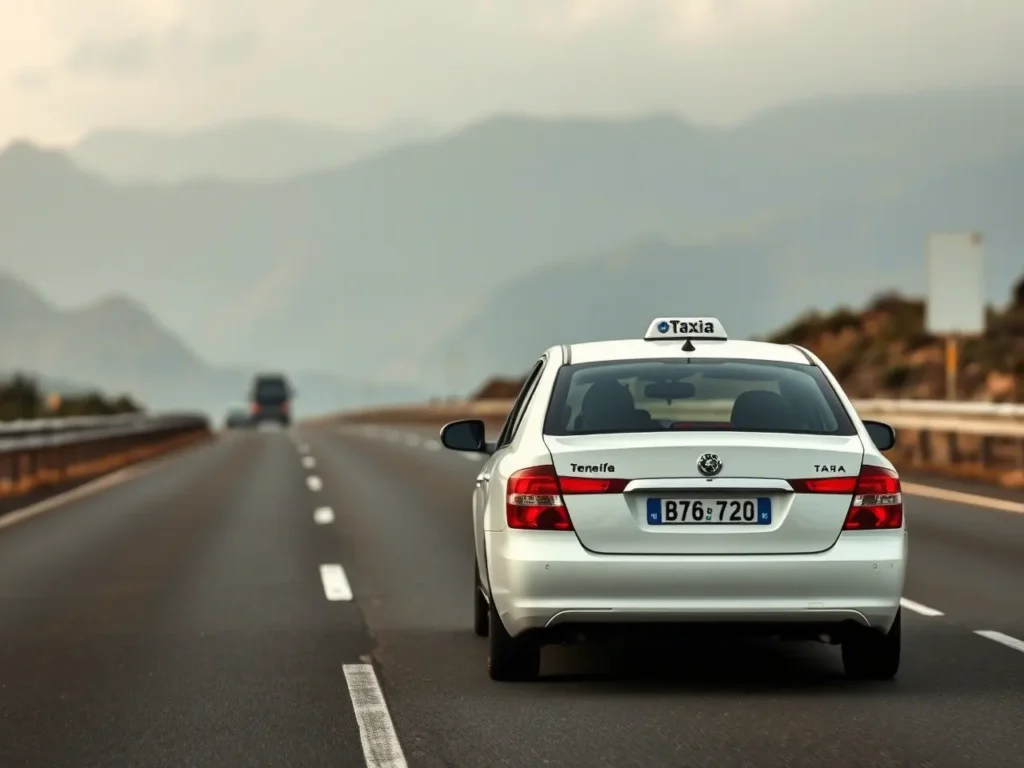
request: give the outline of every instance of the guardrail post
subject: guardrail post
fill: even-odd
[[[934,453],[932,442],[932,434],[926,430],[918,430],[918,448],[919,460],[921,464],[926,465],[931,463]]]
[[[947,438],[947,459],[949,464],[957,464],[960,458],[959,445],[956,433],[948,432],[946,436]]]
[[[13,462],[10,454],[2,454],[0,457],[0,497],[8,495],[13,492]]]
[[[987,468],[993,465],[996,457],[995,452],[995,442],[993,438],[987,436],[983,436],[980,441],[979,454],[980,461],[982,468]]]

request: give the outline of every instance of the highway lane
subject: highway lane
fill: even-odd
[[[374,656],[385,682],[392,714],[412,765],[457,765],[688,765],[1019,766],[1024,747],[1024,654],[973,633],[990,628],[1022,637],[1024,558],[1009,556],[1024,529],[1024,517],[915,498],[908,499],[912,541],[908,596],[917,610],[938,609],[938,616],[905,611],[905,662],[898,680],[887,684],[852,684],[843,679],[837,650],[814,644],[745,643],[699,654],[699,663],[687,663],[685,648],[672,663],[635,648],[556,648],[545,651],[543,682],[525,685],[492,684],[485,673],[486,642],[471,635],[472,553],[467,500],[480,460],[440,450],[430,429],[322,427],[306,434],[324,480],[323,496],[338,513],[336,533],[352,586],[374,640]]]
[[[325,425],[283,434],[238,433],[166,460],[144,476],[4,528],[0,517],[0,766],[65,766],[493,766],[906,766],[1019,765],[1024,745],[1024,654],[973,633],[992,628],[1024,639],[1024,598],[1015,598],[1024,562],[1012,554],[1024,517],[914,498],[909,514],[912,534],[909,598],[944,615],[906,614],[904,670],[893,684],[851,684],[842,677],[837,650],[814,644],[740,643],[710,650],[679,647],[670,661],[639,648],[578,647],[546,649],[542,682],[518,685],[492,683],[486,674],[486,642],[471,634],[472,548],[467,501],[481,459],[441,450],[434,430],[358,430]]]
[[[286,435],[233,435],[172,458],[146,476],[0,530],[0,766],[19,766],[365,766],[356,714],[346,683],[344,664],[359,664],[371,645],[355,605],[327,601],[318,566],[336,561],[337,553],[312,520],[313,501],[295,445]]]

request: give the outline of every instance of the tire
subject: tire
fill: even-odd
[[[489,629],[489,654],[488,659],[489,675],[492,680],[506,682],[522,682],[534,680],[538,677],[540,668],[540,644],[532,637],[512,637],[506,630],[492,601],[488,607]]]
[[[478,564],[475,564],[474,598],[474,632],[479,637],[487,637],[489,633],[489,604],[482,592],[479,568]]]
[[[894,678],[898,672],[901,659],[901,610],[899,610],[888,633],[884,634],[878,630],[860,627],[853,631],[841,644],[842,658],[846,675],[852,679],[865,680],[889,680]]]

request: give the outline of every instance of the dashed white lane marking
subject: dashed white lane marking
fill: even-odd
[[[297,449],[300,453],[305,454],[309,452],[309,447],[306,443],[301,443],[297,445]]]
[[[334,519],[334,515],[333,510],[329,507],[319,507],[314,512],[314,521],[320,525],[325,525],[333,523]]]
[[[368,664],[345,664],[343,668],[360,734],[363,752],[368,768],[406,768],[407,763],[385,700],[372,665]]]
[[[424,443],[424,447],[428,450],[433,451],[437,451],[441,449],[442,445],[437,440],[431,440]]]
[[[350,586],[342,566],[337,564],[325,564],[320,566],[320,573],[326,598],[330,601],[351,601],[353,596]]]
[[[924,616],[933,617],[937,617],[945,615],[942,612],[916,602],[905,598],[901,598],[901,606],[909,610]]]
[[[307,485],[311,491],[320,491],[322,488],[322,482],[320,478],[314,475],[307,477]]]
[[[1024,514],[1024,503],[990,497],[977,494],[963,492],[912,483],[902,483],[902,489],[905,493],[930,498],[1019,514]]]
[[[405,441],[408,446],[413,447],[417,447],[422,443],[421,439],[418,435],[410,433],[405,436]]]
[[[482,461],[485,457],[481,454],[463,452],[461,455],[466,459],[470,461],[478,462]]]
[[[1024,653],[1024,642],[1018,639],[994,630],[976,630],[975,634],[998,643],[1015,650]]]
[[[316,461],[314,457],[310,456],[304,456],[302,460],[303,467],[310,469],[316,467]]]

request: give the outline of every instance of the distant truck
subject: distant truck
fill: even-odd
[[[294,391],[284,375],[275,373],[263,373],[254,376],[250,394],[250,418],[253,425],[257,426],[264,422],[275,422],[283,426],[289,426],[291,422],[291,401],[294,395]]]

